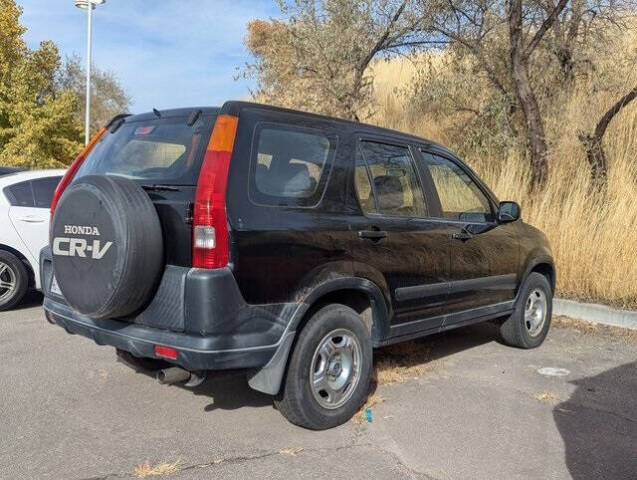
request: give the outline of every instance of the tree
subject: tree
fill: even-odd
[[[114,116],[121,113],[125,113],[130,109],[131,98],[122,87],[113,73],[103,71],[93,65],[91,69],[91,116],[90,131],[94,133],[107,123]],[[81,60],[76,54],[66,58],[57,81],[57,88],[62,91],[72,91],[77,100],[75,114],[76,121],[80,124],[84,124],[85,114],[86,90],[85,70],[82,65]]]
[[[37,50],[27,49],[22,37],[26,29],[19,24],[21,10],[13,0],[0,0],[0,164],[28,167],[56,167],[68,165],[81,147],[80,127],[75,120],[74,113],[77,107],[77,100],[71,91],[56,89],[56,79],[60,66],[60,60],[57,48],[52,42],[42,42]]]
[[[491,83],[509,102],[508,115],[512,116],[520,107],[523,115],[531,170],[531,188],[540,188],[545,184],[548,173],[548,151],[542,115],[530,76],[531,58],[536,49],[553,26],[569,0],[560,0],[549,11],[541,8],[532,0],[439,0],[433,2],[419,1],[424,34],[440,34],[472,55]]]
[[[531,172],[531,187],[543,187],[548,177],[548,149],[545,134],[544,122],[540,110],[537,99],[529,78],[529,62],[532,54],[545,35],[552,27],[569,0],[560,0],[548,13],[538,28],[528,35],[528,40],[525,39],[525,33],[523,29],[523,0],[510,0],[508,16],[511,66],[511,71],[515,92],[524,114],[530,158]]]
[[[608,162],[603,147],[602,140],[607,128],[614,117],[618,113],[632,101],[637,97],[637,85],[622,97],[607,110],[597,123],[593,133],[591,134],[579,133],[579,138],[585,149],[588,163],[591,171],[591,175],[594,185],[600,188],[604,188],[607,179],[608,171]]]
[[[522,115],[531,174],[531,188],[541,188],[547,180],[549,164],[543,107],[540,100],[546,100],[544,107],[552,108],[559,94],[568,89],[578,67],[585,64],[589,70],[595,69],[591,62],[591,46],[595,43],[603,43],[610,29],[606,27],[619,25],[627,3],[623,0],[605,2],[601,0],[415,0],[419,13],[423,20],[421,33],[424,37],[439,36],[448,40],[453,48],[459,47],[472,56],[499,96],[508,101],[507,126],[514,125],[516,116]],[[553,63],[557,63],[559,71],[554,71]]]
[[[246,64],[243,74],[257,79],[256,96],[269,102],[357,120],[370,114],[373,107],[372,100],[373,84],[369,69],[372,60],[381,55],[409,47],[416,28],[413,18],[406,15],[407,0],[366,0],[354,2],[347,0],[278,0],[284,20],[254,21],[249,24],[246,44],[255,59],[254,63]]]

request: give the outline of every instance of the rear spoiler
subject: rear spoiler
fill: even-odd
[[[105,126],[106,127],[103,128],[108,129],[117,122],[131,115],[130,113],[122,113],[124,114],[119,114],[114,116]]]

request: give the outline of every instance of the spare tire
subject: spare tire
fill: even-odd
[[[93,318],[122,317],[139,310],[149,302],[158,284],[164,263],[162,231],[160,222],[154,206],[146,192],[134,182],[122,176],[83,176],[67,188],[57,205],[52,222],[50,243],[52,248],[54,274],[61,291],[70,306],[79,312]]]

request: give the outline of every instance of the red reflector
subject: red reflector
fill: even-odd
[[[170,359],[175,360],[177,359],[178,353],[176,349],[164,346],[159,345],[155,345],[154,350],[155,354],[158,356]]]

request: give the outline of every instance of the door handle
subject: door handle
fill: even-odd
[[[370,239],[370,240],[379,241],[387,237],[388,235],[386,231],[376,230],[363,230],[358,232],[358,234],[359,238]]]
[[[42,223],[46,220],[40,218],[28,216],[26,217],[18,217],[17,220],[20,221],[28,223]]]
[[[453,233],[451,236],[452,239],[463,241],[463,242],[468,240],[472,238],[471,234],[465,231],[461,232]]]

